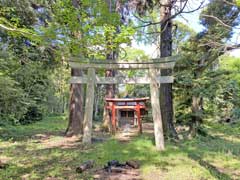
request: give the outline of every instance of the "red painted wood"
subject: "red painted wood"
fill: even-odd
[[[112,106],[112,133],[115,134],[116,132],[116,113],[115,104],[113,101]]]
[[[147,98],[106,98],[105,100],[108,102],[144,102],[150,99],[148,98],[150,97],[145,97]]]
[[[110,110],[111,110],[112,116],[111,120],[112,128],[112,133],[115,134],[116,132],[117,127],[116,126],[116,110],[119,109],[125,109],[134,110],[136,113],[137,114],[138,128],[139,133],[142,133],[142,129],[141,114],[141,109],[147,109],[145,105],[146,104],[140,104],[141,102],[145,102],[150,99],[147,97],[145,98],[107,98],[105,99],[108,105],[105,107]],[[136,105],[127,105],[127,102],[136,102]],[[118,103],[116,102],[124,102],[124,104],[123,106],[119,105],[115,105]]]
[[[136,105],[132,106],[116,106],[115,104],[115,109],[130,109],[135,110],[136,109]],[[145,105],[139,105],[140,109],[147,109]],[[107,106],[106,108],[111,110],[112,108],[112,106]]]
[[[137,116],[138,126],[138,130],[141,135],[142,132],[142,124],[141,120],[140,107],[139,102],[137,102],[136,109]]]

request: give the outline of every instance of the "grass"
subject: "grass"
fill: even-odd
[[[141,163],[141,174],[144,179],[149,180],[157,180],[161,179],[168,180],[210,180],[221,179],[225,180],[236,179],[240,179],[240,137],[239,125],[229,126],[231,125],[220,125],[212,123],[207,123],[206,128],[209,135],[205,137],[200,136],[192,140],[185,140],[178,143],[166,142],[166,151],[160,153],[155,150],[152,137],[145,134],[134,139],[128,143],[121,143],[113,138],[101,143],[96,143],[88,147],[84,146],[79,142],[68,142],[67,147],[60,143],[65,139],[59,132],[65,131],[67,123],[64,117],[49,117],[37,123],[25,126],[18,126],[14,127],[10,126],[4,127],[0,127],[0,159],[7,161],[9,165],[4,169],[0,169],[0,180],[7,180],[30,179],[39,180],[46,179],[52,177],[59,179],[91,179],[93,172],[89,171],[82,174],[78,174],[74,171],[78,165],[85,160],[94,159],[96,163],[95,168],[101,168],[109,160],[117,159],[122,162],[131,159],[138,159]],[[38,134],[41,134],[40,139],[34,137]],[[47,133],[47,138],[44,137]]]
[[[32,136],[36,134],[45,133],[51,133],[49,134],[59,133],[59,131],[63,131],[65,130],[67,126],[67,122],[65,117],[63,116],[57,116],[59,117],[54,116],[50,116],[41,121],[39,121],[35,123],[27,125],[18,125],[14,126],[8,125],[1,127],[0,125],[0,139],[5,140],[15,140],[13,141],[20,140],[25,140]]]

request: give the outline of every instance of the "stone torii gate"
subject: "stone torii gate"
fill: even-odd
[[[173,76],[161,76],[161,69],[173,69],[178,56],[172,56],[156,59],[152,59],[151,61],[141,62],[113,62],[109,60],[93,61],[87,60],[79,61],[79,59],[75,58],[70,61],[69,64],[71,68],[76,69],[87,70],[87,76],[72,76],[69,83],[75,84],[73,83],[87,84],[85,111],[83,125],[83,143],[91,143],[92,131],[93,108],[94,102],[94,90],[96,84],[150,84],[151,100],[152,112],[154,125],[154,129],[155,141],[157,149],[162,150],[164,149],[164,142],[162,122],[160,107],[159,96],[159,90],[160,84],[165,83],[173,83]],[[133,70],[148,69],[148,76],[144,77],[136,77],[132,78],[124,77],[100,77],[96,76],[96,69],[127,70]]]

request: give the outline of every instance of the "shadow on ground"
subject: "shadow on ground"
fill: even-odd
[[[59,135],[63,129],[54,131],[53,134],[48,134],[49,130],[41,131],[42,127],[40,129],[36,128],[26,135],[24,142],[21,138],[17,141],[11,141],[4,139],[0,140],[1,149],[0,147],[1,156],[10,158],[8,167],[2,171],[0,168],[0,179],[44,179],[48,178],[63,179],[89,179],[106,164],[109,160],[118,160],[122,162],[129,160],[139,160],[141,164],[141,170],[137,173],[137,178],[153,179],[158,178],[167,179],[185,177],[185,179],[227,179],[237,179],[240,175],[239,167],[240,161],[240,143],[227,140],[217,136],[211,135],[204,137],[198,137],[192,140],[177,143],[166,142],[166,151],[162,152],[156,151],[153,144],[153,131],[149,125],[144,135],[131,136],[129,140],[122,143],[117,139],[111,138],[101,139],[102,134],[95,134],[95,143],[89,146],[85,146],[77,139],[70,139],[66,140],[62,135]],[[81,174],[77,174],[75,170],[83,161],[94,159],[95,163],[94,168]],[[197,174],[194,176],[189,175],[193,172]],[[41,133],[40,137],[35,135]],[[234,160],[237,162],[230,164]],[[34,139],[33,137],[39,137]]]

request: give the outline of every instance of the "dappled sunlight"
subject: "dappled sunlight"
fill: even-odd
[[[40,121],[33,124],[26,125],[22,126],[23,125],[14,126],[10,126],[8,125],[0,131],[0,139],[3,140],[11,140],[12,142],[25,141],[26,141],[32,138],[37,138],[34,136],[39,135],[41,136],[41,134],[44,136],[51,135],[63,135],[63,133],[67,125],[67,121],[66,121],[64,116],[57,116],[52,117],[48,117]]]
[[[42,146],[41,147],[40,149],[59,147],[60,148],[73,148],[81,145],[81,139],[78,137],[71,137],[57,136],[53,136],[46,139],[43,139],[36,142],[36,141],[33,143],[40,143],[38,144]]]
[[[1,153],[0,160],[5,158],[9,166],[4,170],[0,170],[0,178],[7,179],[17,177],[28,179],[47,179],[56,178],[57,180],[66,179],[70,177],[74,180],[83,178],[87,179],[95,175],[108,177],[103,172],[99,171],[109,160],[118,160],[122,162],[129,160],[138,160],[141,165],[139,171],[131,172],[125,177],[131,177],[131,173],[135,174],[134,176],[149,180],[149,176],[153,180],[160,177],[164,179],[186,179],[190,180],[201,179],[216,179],[220,175],[237,179],[239,175],[240,157],[239,159],[240,149],[240,144],[235,141],[229,141],[225,138],[220,137],[215,134],[216,130],[213,133],[208,127],[209,135],[205,137],[201,136],[188,141],[182,140],[175,142],[166,141],[166,150],[162,152],[157,151],[154,145],[153,128],[152,123],[143,124],[143,134],[139,136],[136,129],[127,133],[127,141],[121,141],[121,133],[111,138],[103,132],[94,131],[93,145],[84,146],[78,137],[67,138],[60,133],[65,129],[61,128],[52,135],[47,128],[39,134],[39,124],[32,124],[38,126],[34,128],[27,134],[24,141],[18,139],[17,141],[1,140],[0,145],[4,145],[0,148]],[[75,168],[85,161],[92,159],[96,162],[93,169],[80,174],[75,173]]]

